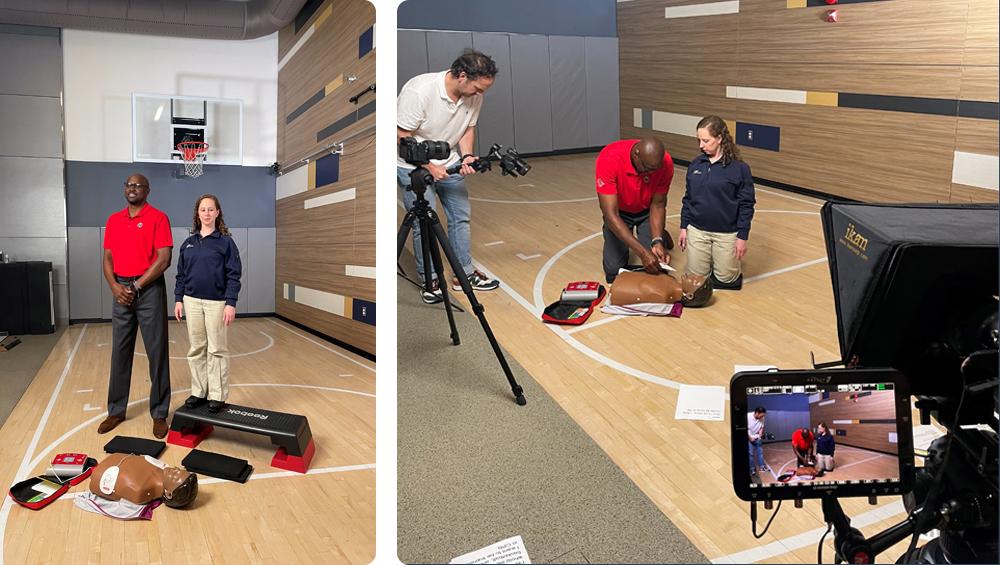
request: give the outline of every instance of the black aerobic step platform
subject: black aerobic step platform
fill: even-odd
[[[206,404],[193,409],[182,406],[176,410],[173,416],[167,440],[170,444],[193,448],[212,432],[215,426],[268,436],[278,448],[271,462],[272,467],[305,473],[308,469],[315,451],[310,428],[305,416],[276,412],[256,408],[227,404],[217,413],[209,412]]]

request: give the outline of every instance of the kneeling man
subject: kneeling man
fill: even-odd
[[[674,246],[665,229],[665,217],[666,197],[674,172],[673,160],[659,140],[651,137],[637,140],[623,140],[611,143],[600,152],[596,162],[596,189],[604,221],[603,269],[608,283],[612,283],[620,269],[627,265],[630,249],[640,259],[647,272],[656,273],[660,271],[659,262],[669,263],[670,258],[666,251]]]

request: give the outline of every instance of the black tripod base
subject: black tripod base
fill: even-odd
[[[414,253],[420,252],[425,269],[423,289],[431,288],[431,270],[427,267],[432,266],[440,281],[439,287],[447,315],[450,328],[450,336],[454,345],[461,343],[452,311],[453,306],[447,289],[441,256],[442,251],[454,273],[463,273],[461,265],[453,251],[435,212],[429,207],[422,190],[413,190],[417,197],[415,202],[404,218],[397,235],[397,265],[408,236],[415,223],[419,229],[420,245],[414,245]],[[526,405],[526,400],[521,387],[516,381],[506,360],[484,315],[484,308],[475,297],[474,292],[467,278],[460,276],[458,280],[489,342],[509,384],[517,405],[522,406]],[[411,179],[418,175],[420,169],[416,169],[411,175]]]

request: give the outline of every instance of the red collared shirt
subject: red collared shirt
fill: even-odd
[[[639,175],[631,163],[630,154],[637,140],[621,140],[608,145],[600,152],[596,162],[596,191],[600,194],[618,194],[618,206],[621,211],[632,213],[642,212],[648,209],[654,193],[666,194],[669,190],[674,171],[673,161],[669,153],[665,151],[663,165],[655,171]]]
[[[812,445],[814,438],[812,432],[807,432],[807,434],[803,435],[800,430],[796,430],[793,434],[791,440],[794,447],[800,450],[806,450]]]
[[[157,249],[173,246],[170,224],[167,216],[147,203],[141,208],[136,216],[130,218],[127,207],[110,215],[107,221],[103,247],[112,251],[114,273],[123,277],[141,276],[155,262]]]

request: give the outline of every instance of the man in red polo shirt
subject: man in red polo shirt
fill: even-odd
[[[797,462],[797,466],[815,466],[815,447],[814,436],[808,428],[801,428],[793,432],[791,440],[793,449]]]
[[[166,290],[163,274],[171,262],[172,237],[168,216],[146,203],[150,189],[148,179],[141,174],[134,174],[126,179],[124,193],[128,205],[122,210],[111,214],[107,221],[104,242],[103,272],[115,301],[112,313],[112,355],[108,399],[108,417],[99,425],[98,434],[108,433],[124,420],[129,396],[137,327],[141,332],[148,360],[151,383],[149,404],[154,436],[160,439],[166,435],[170,396]]]
[[[627,265],[630,249],[641,260],[644,268],[651,273],[660,273],[659,263],[669,263],[670,258],[666,251],[674,246],[665,228],[666,197],[674,172],[673,161],[661,142],[653,137],[637,140],[621,140],[607,145],[600,153],[596,162],[596,189],[604,221],[603,269],[608,283],[612,283],[621,269]]]

